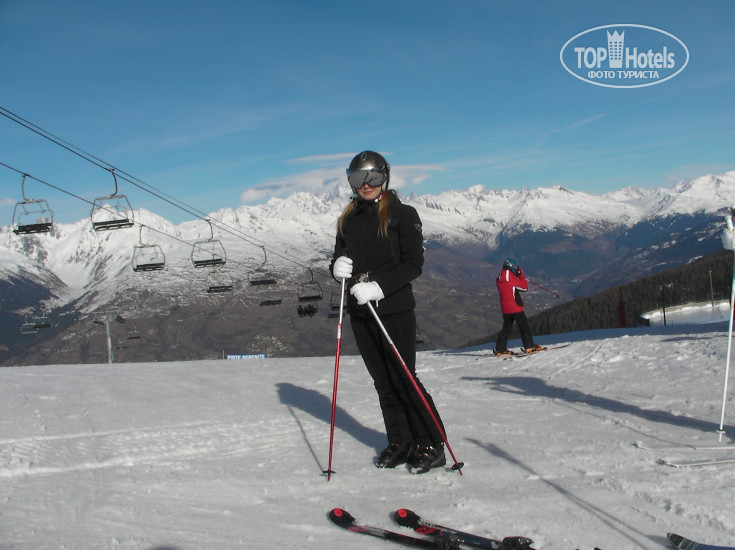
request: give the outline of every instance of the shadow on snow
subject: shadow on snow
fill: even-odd
[[[542,379],[534,377],[510,376],[512,377],[463,377],[462,380],[479,380],[484,381],[495,390],[532,397],[542,397],[555,400],[560,400],[575,404],[580,404],[617,413],[623,413],[633,415],[649,421],[668,424],[708,432],[715,432],[720,428],[717,423],[671,413],[667,411],[644,409],[638,406],[603,397],[587,394],[577,390],[551,385]],[[732,427],[725,425],[725,431],[732,431]]]
[[[276,385],[281,403],[287,406],[299,427],[310,451],[321,471],[325,469],[321,464],[314,450],[302,425],[294,413],[293,408],[297,408],[326,424],[325,433],[328,434],[331,423],[331,411],[332,405],[331,400],[317,391],[301,387],[288,383],[280,383]],[[345,432],[363,444],[378,451],[383,448],[386,434],[363,425],[338,405],[335,414],[335,429]]]

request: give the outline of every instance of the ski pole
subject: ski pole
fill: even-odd
[[[547,288],[529,279],[529,282],[541,289],[551,294],[557,298],[560,298],[560,294],[550,290]]]
[[[403,359],[394,343],[370,302],[367,302],[367,306],[372,314],[391,348],[413,386],[419,397],[429,413],[439,432],[447,449],[449,452],[454,462],[452,469],[457,471],[462,475],[462,471],[463,463],[458,462],[453,452],[442,427],[428,403],[426,398],[421,391],[414,377]]]
[[[341,350],[342,331],[343,319],[343,312],[345,288],[345,280],[343,277],[341,285],[341,292],[339,318],[337,332],[337,340],[335,361],[331,416],[330,438],[329,445],[329,458],[328,469],[323,472],[327,474],[327,481],[330,481],[332,473],[336,473],[332,469],[333,445],[335,424],[336,404],[338,381],[339,365]]]
[[[728,341],[727,349],[725,375],[722,402],[721,418],[718,433],[720,442],[722,441],[722,437],[725,433],[724,430],[725,412],[727,400],[728,383],[732,344],[733,326],[733,315],[735,311],[735,257],[734,255],[733,274],[731,285],[730,310],[729,318]],[[731,216],[726,218],[728,229],[732,229],[733,225]]]

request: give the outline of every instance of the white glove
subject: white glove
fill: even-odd
[[[332,272],[335,279],[348,279],[352,277],[353,267],[353,260],[346,256],[341,256],[336,259],[333,265]]]
[[[350,294],[355,297],[359,305],[363,305],[370,301],[378,301],[384,298],[383,292],[377,282],[372,281],[370,282],[366,282],[355,284],[350,290]]]
[[[735,229],[733,226],[732,216],[729,214],[726,218],[726,223],[727,227],[723,231],[721,237],[723,245],[725,249],[735,250]]]

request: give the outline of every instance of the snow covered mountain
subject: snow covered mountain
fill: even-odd
[[[71,224],[55,224],[51,232],[16,236],[9,225],[0,228],[0,285],[3,295],[0,325],[6,335],[15,334],[24,317],[40,310],[56,312],[56,343],[36,355],[79,349],[92,333],[90,321],[119,315],[140,325],[158,319],[149,329],[158,341],[156,359],[170,358],[171,353],[192,343],[181,328],[201,333],[193,319],[202,314],[218,336],[232,330],[243,336],[237,351],[281,348],[282,353],[324,353],[322,323],[296,327],[293,319],[299,297],[308,290],[322,295],[320,318],[338,288],[327,272],[338,216],[351,194],[342,184],[318,196],[303,192],[255,206],[221,209],[204,219],[175,224],[147,210],[134,211],[134,227],[112,231],[94,231],[88,219]],[[492,280],[503,258],[511,255],[520,261],[529,276],[553,286],[567,298],[577,297],[683,263],[718,249],[723,208],[735,204],[735,171],[680,182],[672,189],[647,190],[630,188],[599,196],[558,187],[504,191],[489,190],[480,185],[465,190],[403,197],[404,201],[416,207],[423,221],[428,256],[425,272],[416,285],[424,315],[424,327],[443,345],[458,345],[478,334],[492,332],[487,313],[496,309]],[[138,252],[160,250],[165,268],[159,271],[134,271]],[[213,268],[194,268],[198,253],[208,254],[217,246],[226,264]],[[248,279],[263,269],[278,280],[278,285],[250,285]],[[173,311],[188,313],[179,317],[176,342],[161,343],[173,339],[165,319]],[[19,352],[15,336],[7,336],[0,353],[0,361]],[[214,354],[230,341],[211,335],[200,344]],[[49,338],[48,331],[24,338],[23,348],[32,347]],[[542,294],[529,308],[544,309],[550,297]],[[261,303],[280,300],[281,308],[262,308]],[[201,357],[202,350],[194,345],[185,356]],[[214,294],[207,289],[232,287],[232,292]],[[86,323],[87,329],[61,333]],[[302,338],[316,330],[322,337]],[[447,315],[452,319],[454,328],[447,330]],[[84,361],[84,352],[70,360]]]

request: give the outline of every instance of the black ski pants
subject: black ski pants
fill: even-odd
[[[519,329],[524,348],[530,348],[535,346],[533,339],[525,312],[521,312],[509,314],[503,314],[503,325],[496,344],[496,351],[501,352],[507,351],[507,343],[512,331],[514,321]]]
[[[351,325],[359,351],[370,375],[373,379],[384,421],[388,442],[404,445],[412,444],[437,446],[443,442],[443,424],[430,395],[416,376],[416,322],[414,310],[379,317],[394,343],[441,428],[441,433],[434,421],[374,318],[351,316]]]

